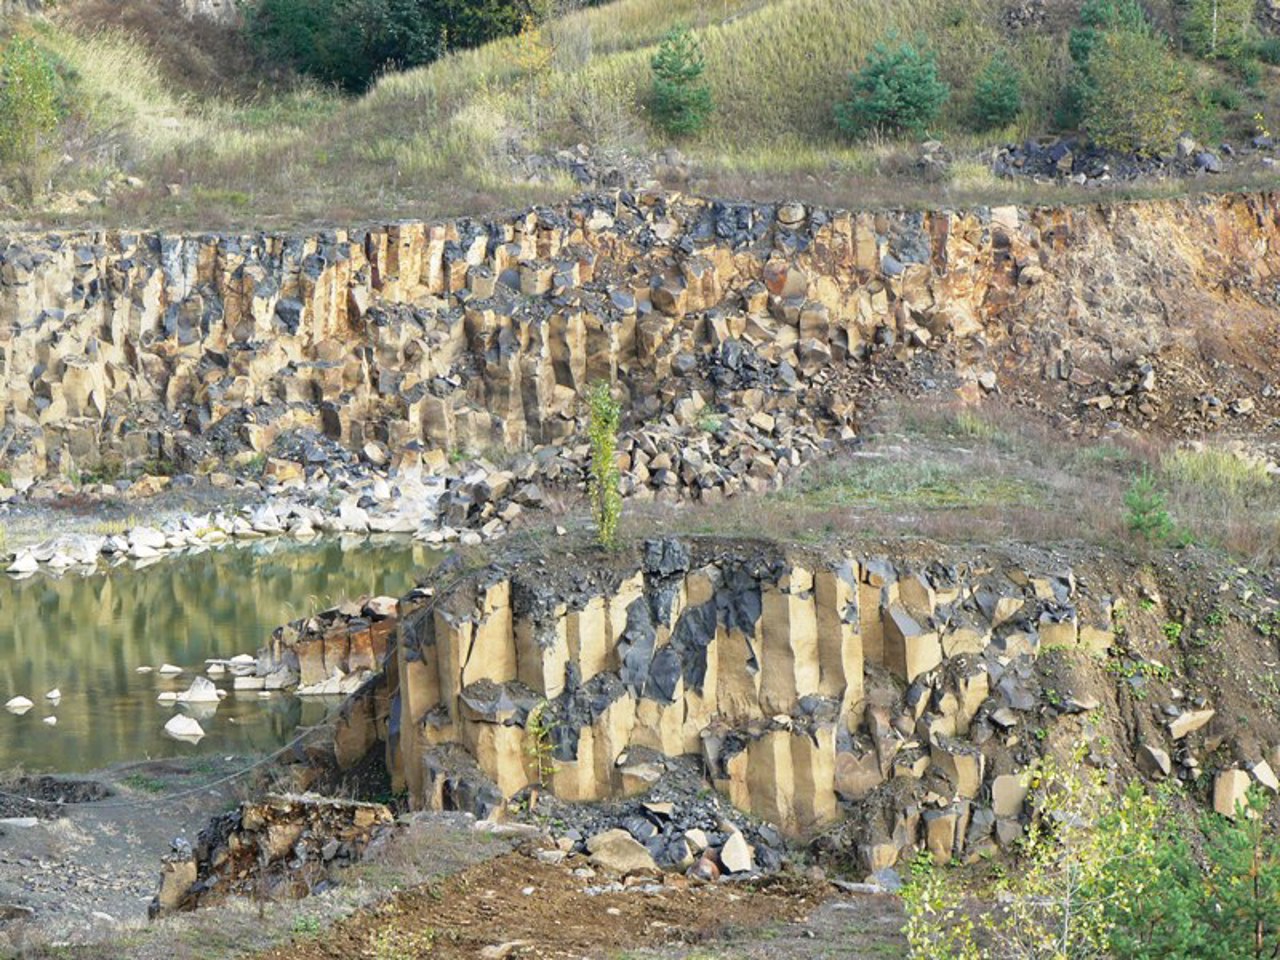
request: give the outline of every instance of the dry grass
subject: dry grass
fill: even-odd
[[[661,146],[645,119],[648,60],[660,36],[676,22],[692,24],[703,42],[717,109],[710,128],[697,142],[681,143],[703,192],[767,199],[784,195],[846,207],[1098,200],[1099,192],[993,179],[982,156],[994,144],[1045,129],[1065,71],[1064,32],[1072,17],[1054,19],[1053,29],[1007,35],[999,22],[1004,4],[990,0],[627,0],[567,14],[543,29],[550,65],[534,70],[516,38],[457,53],[427,67],[385,77],[365,96],[352,99],[294,84],[274,93],[242,78],[247,50],[223,33],[167,27],[174,17],[144,0],[125,0],[100,11],[103,0],[72,0],[37,37],[69,67],[78,107],[65,147],[74,162],[60,166],[53,179],[63,197],[37,214],[41,222],[212,228],[476,214],[562,197],[576,189],[566,177],[530,182],[511,159],[584,143],[645,154]],[[957,160],[947,176],[923,178],[908,144],[847,144],[833,131],[831,105],[845,94],[848,74],[887,30],[923,35],[939,54],[942,72],[957,90],[939,126]],[[963,133],[968,80],[993,55],[1017,62],[1029,80],[1025,110],[1012,128],[981,137]],[[107,205],[68,210],[64,195],[78,188],[109,197]],[[1189,186],[1177,182],[1107,191],[1107,197],[1178,192]],[[142,179],[143,187],[123,186],[124,173]],[[1216,180],[1216,187],[1253,185]]]
[[[915,537],[960,545],[1013,542],[1147,550],[1127,529],[1124,496],[1138,471],[1152,468],[1181,540],[1224,552],[1237,561],[1268,565],[1280,559],[1280,484],[1222,450],[1194,452],[1164,449],[1144,436],[1122,433],[1100,440],[1084,441],[1061,434],[1021,409],[990,403],[979,409],[915,403],[887,406],[875,421],[863,447],[830,462],[811,464],[782,490],[763,499],[739,497],[718,504],[672,509],[668,506],[627,505],[623,531],[640,536],[656,528],[683,532],[765,537],[789,542],[874,541]]]

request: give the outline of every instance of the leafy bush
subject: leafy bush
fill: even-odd
[[[990,960],[1012,958],[1075,960],[1104,957],[1122,960],[1233,960],[1280,956],[1280,840],[1267,825],[1265,797],[1254,787],[1234,819],[1209,814],[1200,823],[1205,869],[1196,860],[1164,793],[1152,797],[1135,783],[1116,798],[1101,773],[1081,768],[1078,755],[1072,767],[1041,759],[1026,772],[1031,818],[1013,875],[997,883],[997,902],[978,930],[962,901],[962,891],[918,861],[903,897],[907,918],[905,930],[914,960]]]
[[[1163,40],[1146,30],[1113,30],[1102,33],[1090,52],[1083,68],[1079,88],[1082,126],[1096,144],[1104,148],[1130,153],[1151,154],[1170,149],[1188,123],[1191,98],[1189,76]]]
[[[870,131],[921,134],[934,121],[950,95],[950,88],[938,75],[937,56],[930,50],[922,51],[908,41],[894,43],[892,38],[878,43],[862,68],[851,76],[850,98],[835,107],[836,124],[844,133],[857,136]]]
[[[597,537],[600,544],[607,549],[613,549],[617,544],[617,531],[621,513],[622,499],[619,487],[620,473],[617,463],[617,442],[621,413],[620,403],[612,396],[609,382],[599,381],[591,386],[588,396],[588,437],[590,445],[590,495],[593,514],[597,527]]]
[[[30,39],[16,38],[8,43],[0,54],[0,162],[12,164],[29,164],[42,149],[44,139],[56,129],[62,113],[61,82],[52,60]]]
[[[698,39],[686,27],[676,27],[665,35],[650,62],[653,78],[651,96],[651,112],[657,125],[671,136],[690,136],[698,133],[706,126],[714,107],[710,87],[703,79],[705,62]]]
[[[983,131],[1005,127],[1016,119],[1022,107],[1021,73],[1005,57],[993,57],[976,79],[973,96],[973,121],[976,128]]]
[[[1247,51],[1255,0],[1188,0],[1182,22],[1182,35],[1189,49],[1200,56],[1234,59]]]

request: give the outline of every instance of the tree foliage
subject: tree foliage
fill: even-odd
[[[973,94],[973,121],[976,128],[985,131],[1007,126],[1017,118],[1022,108],[1021,73],[1007,58],[993,57],[976,79]]]
[[[1069,39],[1069,52],[1076,65],[1082,67],[1086,65],[1093,50],[1106,34],[1118,31],[1126,31],[1144,33],[1149,32],[1150,28],[1144,10],[1136,0],[1088,0],[1082,5],[1079,17],[1079,26],[1072,30]]]
[[[383,72],[426,64],[451,49],[467,48],[521,32],[529,18],[545,14],[546,0],[244,0],[245,30],[266,59],[289,64],[301,73],[350,91],[361,91]]]
[[[710,87],[704,79],[705,60],[697,37],[685,27],[676,27],[664,36],[650,63],[653,76],[651,95],[651,112],[657,125],[671,136],[688,136],[696,134],[704,128],[714,108]]]
[[[1106,149],[1148,155],[1170,150],[1191,119],[1190,109],[1194,100],[1189,76],[1163,39],[1148,31],[1114,30],[1103,33],[1091,51],[1082,72],[1080,95],[1082,127],[1096,144]]]
[[[19,37],[9,41],[0,54],[0,163],[29,163],[41,149],[43,140],[57,127],[62,111],[61,81],[53,62],[32,40]]]
[[[918,135],[934,122],[950,95],[950,87],[939,77],[937,59],[934,53],[905,41],[897,42],[892,37],[876,44],[863,67],[851,76],[850,98],[835,107],[837,126],[848,135],[859,135],[874,131],[897,134],[907,132]]]
[[[1206,865],[1202,868],[1182,835],[1167,792],[1153,796],[1135,783],[1116,799],[1099,771],[1081,768],[1078,756],[1067,766],[1042,759],[1027,772],[1032,816],[1012,875],[998,884],[994,907],[978,926],[964,908],[954,884],[948,884],[927,863],[918,860],[903,898],[908,920],[904,928],[914,960],[1096,960],[1258,960],[1280,956],[1280,841],[1265,822],[1266,801],[1255,788],[1233,819],[1210,814],[1200,823]]]
[[[620,473],[617,461],[617,441],[621,415],[621,404],[613,396],[608,381],[599,381],[591,386],[588,396],[588,437],[590,445],[590,495],[599,543],[608,550],[616,547],[618,526],[621,514],[622,498],[619,487]]]
[[[1182,21],[1183,38],[1191,51],[1202,57],[1236,59],[1248,50],[1254,10],[1254,0],[1189,0]]]

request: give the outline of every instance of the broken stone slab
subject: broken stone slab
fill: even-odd
[[[1139,769],[1148,776],[1154,779],[1163,779],[1169,776],[1172,768],[1171,759],[1167,751],[1149,743],[1144,743],[1139,746],[1136,755],[1136,762]]]
[[[1171,738],[1175,740],[1180,740],[1204,727],[1215,715],[1216,711],[1211,708],[1184,712],[1169,722],[1168,727]]]
[[[587,842],[587,848],[592,863],[600,867],[623,875],[635,873],[659,873],[658,867],[649,851],[625,830],[619,828],[615,828],[591,837]]]
[[[749,872],[755,868],[753,850],[742,833],[736,830],[731,833],[719,852],[719,859],[725,873],[731,874]]]
[[[994,777],[991,784],[992,810],[997,818],[1016,818],[1021,815],[1028,791],[1024,776],[1020,774],[1005,774]]]
[[[1247,806],[1247,792],[1251,782],[1251,778],[1248,772],[1238,769],[1227,769],[1219,772],[1215,779],[1213,797],[1214,808],[1217,814],[1236,820],[1238,809]]]

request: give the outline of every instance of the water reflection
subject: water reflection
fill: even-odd
[[[21,766],[29,772],[81,772],[123,761],[207,753],[225,754],[267,750],[286,742],[298,724],[318,722],[333,704],[277,694],[266,700],[254,692],[231,692],[210,717],[199,717],[207,735],[197,746],[165,737],[162,726],[177,707],[156,702],[159,692],[185,690],[206,659],[256,651],[275,625],[353,596],[404,593],[416,575],[436,562],[439,555],[421,545],[396,540],[349,547],[332,541],[307,545],[278,540],[175,558],[143,570],[116,569],[93,577],[35,578],[19,582],[0,579],[0,703],[21,694],[36,702],[22,717],[0,712],[0,770]],[[166,661],[185,668],[177,678],[135,672],[140,665],[158,667]],[[63,694],[56,706],[44,698],[55,687]],[[215,679],[219,686],[230,690],[230,676]],[[45,725],[44,718],[57,715],[57,726]]]

